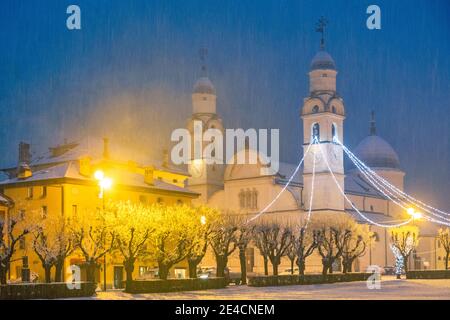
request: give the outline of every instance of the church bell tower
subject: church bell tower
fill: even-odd
[[[315,170],[314,191],[312,205],[312,210],[321,211],[340,212],[344,210],[344,198],[328,168],[329,165],[341,189],[344,190],[344,172],[343,149],[335,142],[337,138],[343,144],[343,124],[345,117],[344,103],[336,90],[336,78],[337,72],[334,60],[325,49],[324,32],[326,21],[322,18],[319,22],[317,29],[322,35],[320,50],[316,54],[312,61],[309,73],[309,96],[305,98],[301,112],[301,117],[303,121],[303,134],[304,138],[303,149],[305,155],[311,142],[316,141],[310,148],[305,157],[303,176],[304,190],[303,195],[304,209],[309,209],[313,174],[313,167]]]
[[[223,134],[224,130],[221,118],[216,114],[216,91],[208,75],[205,61],[207,53],[206,49],[200,49],[200,56],[202,63],[201,72],[201,76],[194,85],[192,96],[192,104],[193,110],[191,118],[188,121],[187,127],[192,137],[194,137],[194,132],[200,123],[203,132],[195,132],[202,134],[209,129],[219,130]],[[219,163],[212,163],[206,160],[203,155],[199,156],[192,153],[190,162],[188,165],[188,169],[191,176],[188,180],[189,189],[202,195],[196,201],[205,204],[216,191],[223,189],[224,165]],[[202,142],[202,151],[211,142]],[[191,145],[195,148],[194,144],[198,142],[193,140]]]

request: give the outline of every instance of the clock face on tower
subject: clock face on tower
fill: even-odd
[[[337,164],[339,163],[339,159],[337,150],[334,148],[332,148],[331,154],[330,159],[331,157],[331,161],[333,164]]]
[[[200,159],[194,159],[190,165],[189,166],[189,172],[193,178],[198,178],[202,176],[203,170],[203,161]]]

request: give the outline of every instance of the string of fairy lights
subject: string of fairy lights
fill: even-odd
[[[248,223],[255,220],[268,211],[288,187],[298,172],[306,157],[310,150],[311,146],[317,144],[325,162],[326,166],[344,199],[360,217],[369,223],[384,228],[394,228],[409,224],[416,219],[422,218],[428,221],[443,225],[450,226],[450,213],[448,213],[433,207],[417,199],[401,190],[378,174],[362,161],[335,137],[333,138],[333,142],[341,146],[344,152],[367,181],[380,193],[387,199],[407,212],[410,216],[410,218],[394,224],[379,223],[370,218],[359,210],[346,194],[344,190],[339,183],[325,155],[321,145],[316,137],[314,137],[294,171],[286,183],[277,195],[266,207],[246,222]],[[314,189],[316,165],[316,150],[313,157],[312,172],[311,189],[309,205],[305,226],[306,228],[311,218]],[[419,213],[416,209],[423,211]]]

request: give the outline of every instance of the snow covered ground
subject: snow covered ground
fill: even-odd
[[[384,300],[393,299],[450,299],[450,279],[442,280],[397,280],[393,278],[384,277],[381,284],[381,289],[377,290],[369,290],[364,282],[295,286],[269,287],[259,288],[243,286],[230,286],[224,289],[220,289],[200,291],[166,293],[152,294],[129,294],[119,291],[98,292],[98,295],[89,299],[98,299],[102,300],[107,299],[126,299],[137,299],[162,300],[167,299],[172,300],[176,299],[193,300],[226,299],[232,300],[263,299],[295,300],[302,299],[380,299]]]

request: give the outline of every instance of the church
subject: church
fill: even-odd
[[[344,148],[335,141],[345,141],[344,123],[346,115],[344,100],[337,91],[336,83],[338,71],[334,60],[326,50],[322,39],[321,47],[311,61],[309,75],[309,90],[300,109],[300,117],[303,128],[303,148],[305,157],[303,167],[296,172],[296,164],[280,162],[278,172],[262,174],[261,164],[207,164],[203,159],[197,159],[188,165],[190,176],[188,183],[189,189],[200,194],[197,202],[250,218],[260,214],[258,219],[292,221],[303,221],[308,211],[312,215],[323,214],[350,215],[359,223],[368,224],[373,236],[364,256],[355,261],[354,271],[365,271],[369,265],[394,266],[395,259],[390,247],[390,236],[389,229],[378,225],[391,225],[408,219],[408,214],[376,189],[361,173],[356,167],[344,168]],[[373,112],[367,135],[353,151],[355,155],[380,176],[403,191],[405,173],[402,169],[398,155],[388,142],[378,135]],[[192,95],[192,115],[186,127],[192,131],[193,121],[202,121],[204,130],[214,128],[223,131],[225,127],[216,104],[217,92],[203,65],[202,75],[195,84]],[[419,244],[408,262],[409,270],[420,269],[436,269],[444,267],[437,238],[437,226],[424,221],[413,221],[420,229]],[[248,272],[263,273],[263,259],[256,248],[250,246],[246,251],[247,268]],[[307,262],[306,272],[321,272],[321,257],[312,255]],[[228,264],[231,272],[240,271],[238,253],[233,253]],[[202,263],[205,267],[214,265],[214,258],[210,253]],[[287,259],[280,264],[280,272],[287,271],[290,265]],[[248,154],[255,153],[259,157],[258,151],[246,146],[245,150],[236,151]],[[311,197],[312,178],[314,177],[314,196]],[[277,197],[276,201],[266,210],[264,209]],[[340,270],[340,265],[335,265],[336,271]]]

